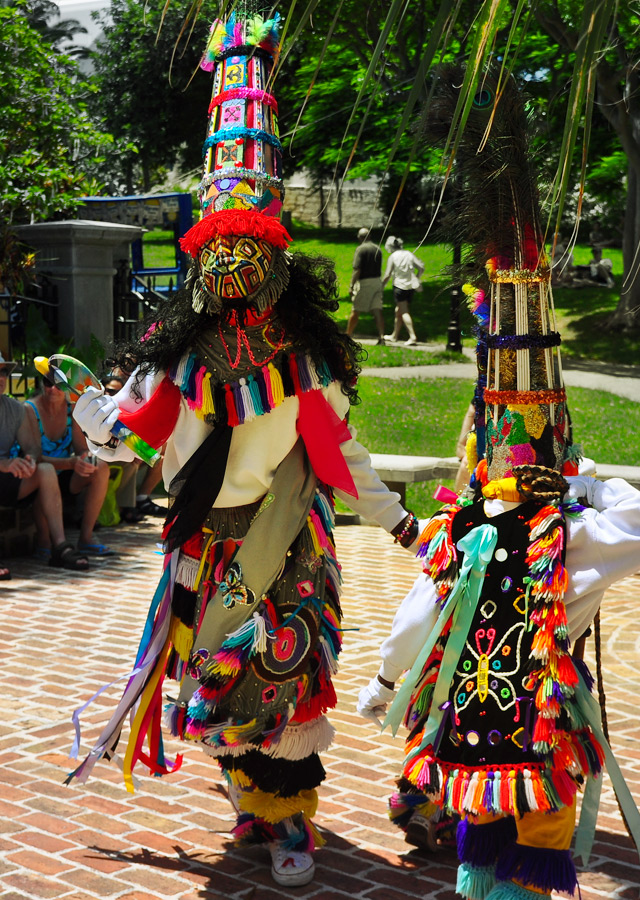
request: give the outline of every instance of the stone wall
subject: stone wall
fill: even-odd
[[[352,228],[367,227],[377,227],[383,225],[385,220],[384,214],[377,206],[378,183],[375,179],[346,181],[343,186],[340,201],[338,205],[336,186],[327,181],[322,192],[313,184],[308,176],[303,172],[294,175],[285,182],[286,194],[284,208],[294,219],[313,226]],[[324,222],[321,212],[324,204]]]

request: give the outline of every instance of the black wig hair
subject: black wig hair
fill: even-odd
[[[283,327],[294,352],[307,354],[318,365],[325,360],[352,405],[358,402],[356,381],[364,351],[351,337],[341,332],[330,313],[338,309],[337,278],[333,261],[324,256],[311,256],[298,252],[291,255],[289,283],[274,306],[274,317]],[[204,316],[214,325],[218,317],[194,312],[192,306],[191,277],[187,279],[187,286],[163,300],[142,327],[140,336],[132,341],[118,344],[109,362],[131,372],[137,365],[139,381],[152,370],[168,369],[192,347],[196,337],[202,331]],[[241,319],[242,311],[229,306],[218,314],[224,316],[235,310]],[[161,328],[152,328],[158,322],[163,323]]]

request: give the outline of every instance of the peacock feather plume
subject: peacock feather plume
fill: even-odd
[[[536,174],[530,148],[530,136],[533,126],[525,99],[514,79],[495,67],[486,72],[469,104],[460,96],[465,74],[458,68],[445,68],[440,74],[426,124],[429,141],[444,148],[449,160],[454,150],[456,170],[441,236],[462,248],[460,268],[453,276],[471,284],[465,289],[478,323],[478,383],[474,401],[479,440],[484,423],[488,481],[522,495],[520,479],[540,479],[541,492],[561,493],[564,487],[548,471],[572,471],[564,466],[573,466],[570,428],[551,290],[549,267],[545,252]],[[450,136],[452,121],[462,124],[452,143]]]
[[[457,138],[455,149],[456,172],[445,222],[446,238],[464,248],[463,259],[464,279],[476,284],[487,266],[495,271],[506,270],[548,271],[548,263],[545,256],[536,173],[531,161],[530,138],[534,125],[526,100],[512,76],[505,76],[497,66],[487,71],[473,97],[466,123]],[[459,67],[447,67],[441,71],[426,126],[428,142],[442,146],[446,144],[459,99],[463,73]]]

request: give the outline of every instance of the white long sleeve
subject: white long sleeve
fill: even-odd
[[[387,681],[395,682],[403,671],[412,666],[436,623],[440,610],[437,605],[435,588],[432,579],[424,574],[420,574],[398,608],[393,621],[391,633],[381,646],[380,653],[382,660],[380,675]]]
[[[374,521],[390,532],[406,515],[406,511],[400,502],[400,495],[389,490],[372,467],[369,452],[356,440],[357,432],[353,426],[349,426],[349,431],[352,436],[351,440],[344,442],[340,446],[358,493],[357,499],[339,489],[335,491],[336,495],[352,509],[367,520]]]
[[[605,481],[579,476],[567,479],[571,485],[579,483],[585,490],[585,495],[592,508],[586,508],[578,518],[567,517],[567,536],[566,565],[569,575],[569,584],[565,596],[570,639],[575,640],[589,626],[599,607],[604,591],[618,580],[640,570],[640,493],[624,480],[616,478]]]

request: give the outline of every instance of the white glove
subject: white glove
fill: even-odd
[[[585,501],[587,505],[594,506],[594,494],[598,484],[597,480],[593,477],[577,475],[579,476],[566,476],[566,480],[569,485],[569,489],[564,497],[565,501],[571,499]]]
[[[386,712],[387,704],[393,700],[395,696],[395,691],[386,687],[380,682],[376,676],[371,682],[360,691],[357,706],[357,711],[361,716],[382,725],[382,717]]]
[[[92,386],[85,390],[76,403],[73,413],[74,418],[87,438],[96,445],[105,445],[111,438],[111,429],[119,417],[119,408],[112,397],[107,396]]]

